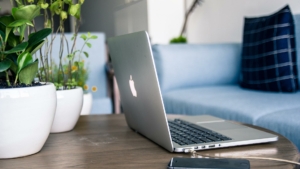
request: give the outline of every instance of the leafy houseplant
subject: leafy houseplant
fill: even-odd
[[[0,151],[0,159],[5,158],[13,158],[25,156],[39,152],[46,141],[49,134],[54,117],[56,108],[56,93],[54,85],[49,83],[42,85],[32,82],[38,71],[38,65],[40,60],[34,59],[34,54],[39,51],[46,41],[45,39],[51,32],[50,28],[36,30],[35,25],[34,18],[38,17],[42,8],[39,4],[29,4],[27,5],[19,0],[16,0],[17,6],[12,8],[11,15],[1,16],[0,19],[0,108],[0,136],[1,140]],[[26,87],[28,86],[35,86],[33,87]]]
[[[34,18],[40,15],[40,7],[36,5],[29,5],[25,6],[21,5],[20,6],[12,8],[12,15],[8,15],[0,17],[0,71],[0,79],[6,82],[6,84],[2,84],[2,86],[7,87],[14,87],[21,84],[30,85],[32,84],[32,82],[36,75],[38,70],[38,60],[33,60],[33,54],[41,48],[45,41],[44,39],[51,33],[51,29],[47,28],[41,30],[36,32],[27,34],[28,38],[25,38],[25,32],[27,27],[29,33],[34,26]]]

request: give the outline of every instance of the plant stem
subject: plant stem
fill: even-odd
[[[1,44],[2,44],[0,49],[2,50],[1,54],[2,53],[1,57],[1,61],[4,60],[4,53],[6,45],[3,40],[2,37],[1,35],[0,38]]]
[[[59,60],[59,70],[57,71],[60,72],[62,73],[63,80],[62,78],[63,84],[65,84],[64,72],[63,70],[62,61],[64,46],[64,41],[63,37],[64,39],[64,35],[63,32],[64,34],[64,29],[62,25],[63,25],[63,21],[59,21],[62,23],[60,23],[61,27],[60,25],[61,33],[61,38],[60,45],[59,58],[60,62]],[[58,83],[60,83],[59,74],[59,72],[58,75]]]
[[[12,8],[13,6],[14,8],[14,4],[13,0],[10,0]]]
[[[9,86],[11,86],[9,79],[8,73],[9,72],[5,71],[7,84]]]
[[[78,19],[76,19],[75,27],[75,31],[73,45],[72,44],[71,55],[73,53],[76,45],[76,42],[78,34],[80,24],[80,20]],[[71,73],[72,69],[71,71],[72,65],[72,63],[73,62],[69,61],[69,73],[71,77],[72,75],[72,71]]]
[[[39,49],[40,53],[40,58],[42,65],[42,66],[44,69],[45,78],[45,82],[48,82],[48,76],[44,62],[42,53],[42,49]]]
[[[14,84],[15,87],[18,79],[18,74],[17,72]]]
[[[186,13],[184,22],[180,35],[181,37],[185,31],[188,19],[191,13],[194,9],[196,7],[197,3],[199,3],[204,0],[194,0],[194,1],[187,13]]]

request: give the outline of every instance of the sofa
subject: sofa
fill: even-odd
[[[153,45],[152,48],[153,53],[166,113],[171,114],[198,115],[208,114],[225,119],[231,120],[263,127],[276,132],[284,136],[294,143],[300,151],[300,92],[292,93],[285,93],[269,92],[246,89],[239,86],[239,82],[241,62],[241,53],[242,45],[237,43],[229,43],[227,44],[183,44],[161,45]],[[300,29],[296,30],[296,42],[299,41],[296,45],[300,50]],[[296,28],[300,28],[300,15],[294,15]],[[300,52],[297,52],[298,72],[300,71]]]

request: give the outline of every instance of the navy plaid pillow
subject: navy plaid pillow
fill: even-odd
[[[245,88],[268,91],[289,92],[294,92],[298,89],[297,72],[296,62],[295,39],[293,16],[288,5],[274,14],[269,16],[256,18],[245,18],[243,41],[241,76],[241,86]]]

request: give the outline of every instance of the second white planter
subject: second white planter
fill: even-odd
[[[64,132],[72,130],[75,126],[77,122],[81,112],[83,101],[83,93],[82,88],[78,87],[77,88],[68,90],[61,90],[57,91],[57,105],[55,117],[53,123],[51,130],[51,133],[57,133]]]
[[[91,111],[92,105],[93,100],[92,95],[91,93],[85,93],[83,96],[83,104],[81,112],[81,115],[89,115]]]

